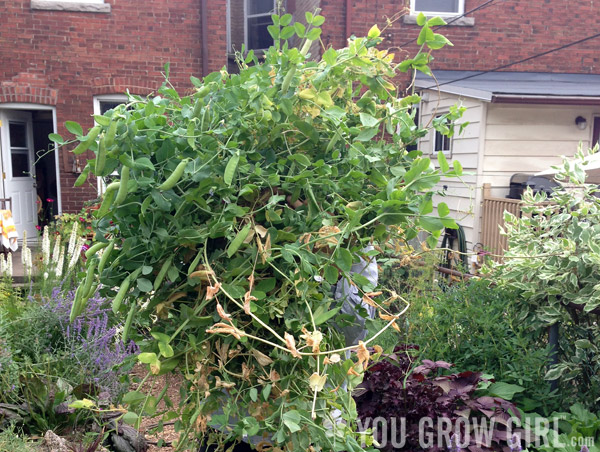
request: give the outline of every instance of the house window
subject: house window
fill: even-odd
[[[110,110],[121,104],[125,103],[129,100],[126,95],[116,94],[114,95],[102,95],[94,97],[93,103],[94,101],[93,109],[95,115],[103,115]],[[99,197],[104,193],[106,186],[111,180],[113,176],[117,176],[119,174],[115,171],[110,175],[104,178],[100,177],[97,178],[98,186],[97,184],[98,192]]]
[[[464,0],[411,0],[411,13],[418,13],[422,12],[429,16],[437,15],[444,16],[459,15],[464,13]]]
[[[276,0],[245,0],[245,30],[246,34],[245,38],[246,50],[252,49],[257,50],[266,49],[273,45],[273,39],[269,33],[267,27],[272,24],[271,15],[276,11]]]
[[[433,142],[433,153],[436,154],[441,150],[447,157],[451,156],[452,148],[452,137],[444,135],[438,131],[434,131],[435,135]]]
[[[115,108],[115,107],[128,101],[127,95],[116,94],[114,95],[102,95],[94,97],[94,114],[99,115],[104,115],[107,111]]]

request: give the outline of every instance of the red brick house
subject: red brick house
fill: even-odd
[[[182,92],[190,87],[189,76],[207,74],[224,66],[227,52],[226,0],[149,0],[144,2],[125,0],[17,0],[0,2],[0,109],[3,182],[0,186],[0,198],[12,197],[14,215],[20,235],[25,228],[34,236],[39,199],[44,210],[54,209],[54,213],[79,211],[84,201],[97,197],[96,181],[90,178],[84,187],[74,188],[73,184],[83,164],[65,149],[55,152],[48,141],[48,133],[57,132],[65,137],[72,136],[63,128],[66,120],[76,120],[85,128],[93,126],[92,114],[100,112],[125,99],[126,89],[135,94],[146,95],[157,89],[163,81],[164,64],[170,62],[172,83]]]
[[[91,179],[83,188],[72,188],[83,163],[65,149],[55,152],[46,138],[51,131],[70,137],[63,124],[67,120],[79,121],[85,128],[92,126],[92,116],[123,100],[125,90],[142,95],[151,93],[162,83],[164,63],[171,62],[171,81],[180,92],[190,88],[189,75],[201,76],[226,65],[235,71],[232,53],[242,47],[260,49],[270,44],[267,29],[272,11],[278,8],[279,0],[150,0],[142,2],[129,0],[0,0],[0,122],[0,141],[3,182],[0,186],[0,197],[11,197],[19,231],[36,229],[38,197],[46,210],[51,206],[55,212],[76,212],[84,201],[97,196],[97,182]],[[503,168],[485,180],[478,176],[466,180],[470,187],[448,185],[448,203],[459,214],[472,196],[476,207],[479,199],[468,191],[490,181],[500,187],[508,185],[511,158],[520,156],[509,148],[523,145],[533,125],[522,118],[546,118],[535,139],[560,125],[565,128],[565,154],[571,153],[580,138],[591,142],[595,122],[600,130],[600,102],[595,94],[579,103],[580,96],[529,96],[523,93],[510,104],[493,101],[498,97],[492,93],[484,99],[472,96],[469,86],[457,88],[451,83],[459,74],[447,71],[485,71],[536,55],[593,34],[599,6],[592,0],[286,0],[280,5],[301,21],[305,12],[319,8],[326,19],[321,40],[325,46],[343,47],[349,35],[364,35],[375,22],[383,29],[388,19],[398,19],[384,30],[385,46],[395,49],[398,59],[416,52],[416,12],[445,16],[450,23],[442,31],[455,45],[436,52],[432,68],[449,82],[442,87],[442,109],[459,100],[470,108],[465,116],[471,123],[465,135],[448,141],[453,158],[463,159],[465,168],[483,174],[503,156]],[[591,39],[577,45],[511,66],[507,70],[520,72],[589,74],[586,83],[595,83],[594,75],[600,73],[600,39]],[[489,116],[502,123],[514,118],[529,129],[508,140],[505,147],[494,142],[487,156],[485,130],[502,135],[506,129],[485,129]],[[557,146],[537,143],[530,160],[520,162],[529,172],[556,162]],[[463,222],[471,232],[470,243],[475,243],[480,214],[472,210]],[[437,100],[437,91],[424,81],[418,81],[421,90]],[[572,123],[577,115],[584,117],[590,126],[583,132]],[[437,142],[434,136],[423,139],[421,146],[432,151]],[[422,103],[422,121],[433,112],[433,103]],[[314,45],[311,53],[318,58],[322,48]],[[563,124],[568,118],[574,133]]]
[[[580,143],[586,148],[598,142],[600,135],[600,36],[596,25],[600,4],[593,0],[408,0],[401,2],[390,0],[321,0],[316,2],[327,19],[322,36],[325,45],[342,46],[349,35],[364,36],[374,22],[383,28],[388,18],[397,20],[383,32],[386,47],[393,48],[400,59],[417,51],[416,38],[418,31],[416,16],[420,10],[428,16],[441,15],[449,23],[439,31],[451,40],[454,45],[434,52],[431,66],[440,86],[427,77],[417,73],[415,88],[424,94],[418,116],[421,124],[428,124],[433,116],[447,112],[451,105],[460,103],[467,109],[461,122],[470,122],[463,134],[447,139],[433,132],[419,141],[419,149],[437,164],[436,153],[440,150],[453,159],[459,160],[466,171],[471,173],[459,181],[451,179],[442,181],[444,199],[465,231],[470,252],[478,242],[490,250],[500,252],[503,245],[497,233],[503,210],[512,204],[504,199],[510,195],[511,180],[516,176],[527,181],[529,176],[559,163],[561,155],[573,155]],[[402,18],[395,15],[404,6]],[[409,78],[402,81],[405,89]]]

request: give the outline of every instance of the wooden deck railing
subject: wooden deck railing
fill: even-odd
[[[503,255],[507,248],[507,237],[500,234],[499,226],[504,226],[504,212],[507,211],[517,216],[521,215],[521,200],[491,197],[491,184],[485,183],[483,187],[483,198],[481,214],[481,242],[485,250],[497,255]],[[494,261],[502,258],[494,257]]]

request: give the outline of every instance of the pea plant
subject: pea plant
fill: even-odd
[[[85,183],[90,174],[104,178],[117,172],[120,177],[108,185],[94,223],[98,243],[89,248],[86,279],[79,287],[72,313],[76,317],[98,285],[101,294],[111,298],[114,312],[126,318],[123,341],[130,333],[132,323],[147,326],[146,345],[139,358],[156,375],[178,368],[187,380],[176,426],[181,432],[180,451],[189,437],[201,437],[212,425],[231,439],[260,436],[279,450],[362,450],[355,429],[356,409],[350,390],[360,382],[370,359],[378,357],[377,336],[348,348],[338,329],[351,324],[355,317],[340,313],[342,301],[334,299],[332,287],[344,278],[357,289],[365,304],[375,308],[387,328],[397,328],[398,295],[373,285],[364,275],[351,272],[353,264],[386,256],[422,232],[430,247],[435,245],[443,227],[456,227],[444,202],[434,211],[432,196],[441,176],[460,176],[462,168],[439,155],[440,171],[420,152],[405,149],[428,131],[415,125],[416,94],[402,96],[391,81],[402,72],[417,69],[429,74],[430,51],[450,43],[429,28],[444,21],[419,17],[421,51],[412,59],[396,64],[394,55],[377,47],[382,41],[377,25],[364,37],[350,39],[345,49],[328,48],[318,62],[307,58],[311,43],[319,38],[324,17],[306,13],[307,26],[292,22],[292,15],[275,16],[269,29],[275,44],[260,59],[251,51],[239,59],[239,75],[216,71],[200,80],[192,76],[193,90],[183,97],[166,81],[156,95],[145,98],[130,96],[129,102],[94,118],[97,124],[86,135],[76,123],[68,124],[79,143],[72,152],[94,151],[78,183]],[[287,40],[297,34],[301,48],[289,47]]]

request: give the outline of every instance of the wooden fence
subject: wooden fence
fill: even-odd
[[[483,187],[483,198],[481,214],[481,241],[485,250],[498,255],[503,255],[507,247],[507,237],[500,234],[499,226],[504,226],[504,212],[507,211],[517,216],[521,215],[521,200],[491,197],[491,184],[485,183]],[[497,256],[493,260],[501,260]]]

